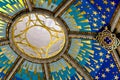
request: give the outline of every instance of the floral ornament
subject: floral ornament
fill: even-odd
[[[98,33],[97,37],[96,37],[100,44],[102,46],[108,50],[111,51],[115,49],[120,45],[120,41],[116,36],[116,35],[112,33],[106,28],[104,29],[106,30],[101,31],[103,32]]]

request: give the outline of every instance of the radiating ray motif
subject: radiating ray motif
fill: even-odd
[[[13,79],[16,80],[14,79],[19,80],[43,80],[44,78],[44,74],[43,73],[41,64],[32,63],[27,61],[25,61],[21,67],[20,67],[18,71],[15,75]]]
[[[115,10],[118,5],[120,5],[120,0],[75,0],[70,6],[63,14],[61,12],[61,16],[57,16],[58,18],[60,17],[66,24],[69,27],[70,31],[87,32],[94,32],[96,33],[101,31],[104,26],[108,26]],[[69,51],[66,54],[70,55],[76,62],[79,65],[83,67],[85,71],[89,73],[91,77],[95,80],[120,80],[120,67],[119,69],[114,58],[109,51],[108,51],[101,46],[100,45],[97,40],[90,40],[82,38],[83,39],[70,38],[70,43],[71,41],[70,48],[65,52]],[[50,77],[54,80],[84,80],[85,78],[86,77],[82,76],[74,66],[75,65],[70,65],[66,59],[62,57],[61,56],[60,59],[54,61],[54,62],[50,63],[46,63],[50,69],[47,73],[51,75],[48,77]],[[30,62],[25,59],[25,62],[20,65],[16,73],[9,77],[13,80],[46,80],[46,76],[44,66],[44,64],[41,64]],[[17,55],[12,48],[8,45],[2,45],[4,46],[0,46],[0,80],[4,80],[5,76],[6,77],[7,73],[10,73],[10,68],[12,68],[12,66],[16,66],[15,62],[20,55]],[[10,17],[10,19],[14,18],[16,13],[22,12],[22,10],[26,10],[27,11],[26,5],[23,0],[0,0],[0,14],[3,14]],[[45,9],[52,12],[59,9],[58,7],[68,0],[30,0],[32,7],[33,11],[36,8],[41,9]],[[6,29],[11,22],[7,22],[3,21],[0,20],[0,39],[5,38],[6,38]],[[20,35],[16,35],[15,37],[19,37],[18,41],[19,41],[20,45],[22,41],[25,42],[23,37],[22,39],[21,36],[22,32]],[[33,24],[37,25],[36,21],[29,20],[33,23],[28,22],[27,25],[28,27],[29,25],[30,24],[34,25]],[[57,33],[55,29],[52,28],[51,30],[56,32]],[[39,25],[44,25],[42,21]],[[53,36],[57,38],[59,37],[57,36]],[[50,28],[48,29],[50,33]],[[68,31],[68,35],[70,34]],[[43,51],[44,54],[44,50],[40,50]],[[39,56],[40,58],[40,55],[36,55]],[[36,16],[38,16],[37,13]],[[26,43],[23,44],[26,45]],[[22,18],[21,21],[23,20]]]
[[[100,46],[100,44],[94,40],[90,40],[78,39],[73,39],[72,42],[71,46],[72,45],[69,51],[69,54],[77,60],[81,66],[82,66],[89,72],[91,76],[95,78],[97,75],[97,73],[100,69],[101,71],[101,68],[105,66],[101,65],[107,60],[105,59],[109,59],[111,56],[111,54]],[[108,79],[109,79],[109,77],[105,78]],[[114,61],[113,59],[113,63],[115,63]],[[118,71],[117,74],[119,73]],[[109,62],[108,64],[110,64]]]
[[[69,27],[71,31],[91,31],[91,28],[89,24],[89,20],[87,19],[85,15],[87,13],[85,11],[77,9],[75,5],[72,5],[62,16],[63,20],[66,22]]]
[[[116,8],[116,4],[117,6],[119,2],[116,2],[120,0],[112,1],[108,0],[106,5],[103,0],[102,2],[100,1],[95,1],[91,0],[93,1],[86,0],[82,1],[84,0],[76,0],[72,6],[66,11],[62,17],[63,17],[63,18],[69,26],[71,30],[82,31],[90,31],[95,32],[100,30],[103,26],[108,25],[109,25],[110,20]],[[71,15],[65,15],[66,12],[66,14],[68,13]]]
[[[81,65],[84,65],[87,61],[88,63],[87,59],[88,60],[90,56],[93,57],[94,51],[93,49],[92,51],[92,45],[91,47],[92,43],[91,40],[77,39],[72,39],[72,44],[70,45],[72,45],[69,51],[69,54],[73,57],[79,62],[80,62]]]
[[[41,8],[46,9],[52,11],[56,10],[54,9],[64,0],[32,0],[36,8]]]
[[[6,37],[6,31],[7,23],[4,22],[0,20],[0,38],[2,38]]]
[[[0,78],[2,78],[6,75],[10,68],[14,63],[15,59],[16,61],[17,56],[9,46],[10,45],[6,45],[4,46],[0,46]]]
[[[12,16],[18,12],[24,9],[25,9],[25,4],[24,6],[23,0],[9,0],[3,1],[5,0],[0,0],[0,12],[5,13],[11,16]]]
[[[65,61],[62,59],[58,61],[50,64],[50,68],[51,72],[52,80],[69,80],[71,79],[76,80],[80,80],[78,79],[82,80],[84,78],[79,74],[78,74],[74,68]]]

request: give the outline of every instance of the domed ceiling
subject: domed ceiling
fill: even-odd
[[[120,40],[120,0],[0,0],[0,80],[120,80]]]

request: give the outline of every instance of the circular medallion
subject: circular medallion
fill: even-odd
[[[97,39],[101,45],[105,48],[110,51],[116,49],[117,47],[118,45],[119,47],[119,40],[116,36],[116,35],[112,33],[106,28],[106,29],[99,33],[98,32]]]
[[[67,30],[65,26],[62,21],[58,18],[53,18],[55,17],[51,16],[52,13],[49,14],[47,11],[47,13],[40,11],[42,12],[34,12],[21,15],[19,18],[15,19],[14,23],[11,25],[10,30],[9,39],[10,37],[10,44],[13,49],[21,56],[31,61],[36,62],[42,63],[42,61],[40,62],[40,60],[50,59],[51,57],[51,59],[57,55],[63,54],[65,52],[67,44],[68,44]]]

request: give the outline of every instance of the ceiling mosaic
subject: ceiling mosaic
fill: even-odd
[[[120,80],[120,24],[119,26],[120,20],[120,0],[0,0],[0,80]]]

